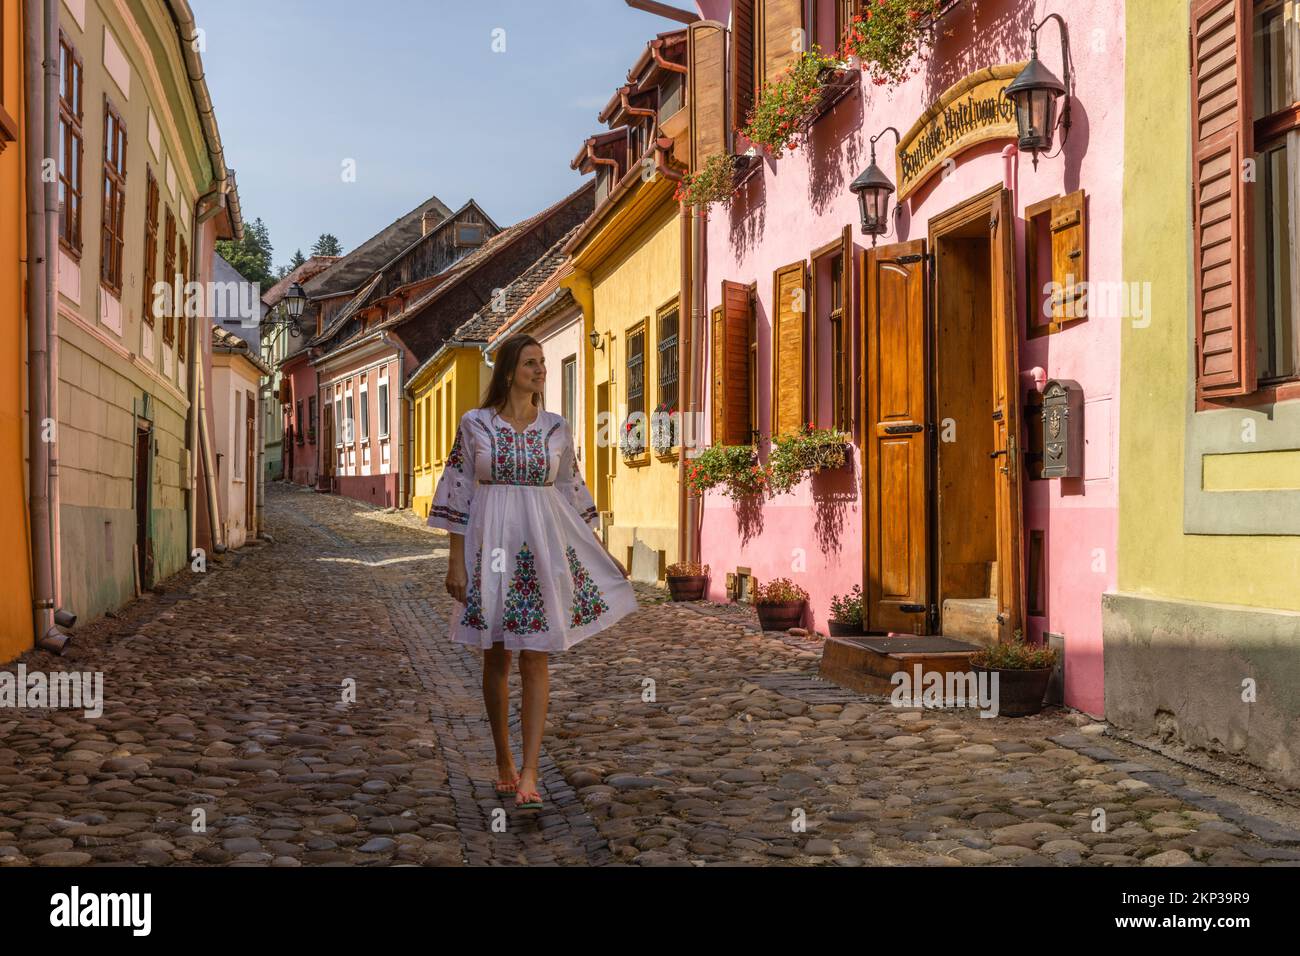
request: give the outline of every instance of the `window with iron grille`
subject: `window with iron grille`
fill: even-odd
[[[83,82],[82,62],[67,38],[60,32],[59,87],[60,110],[58,171],[59,179],[58,189],[60,214],[59,229],[60,245],[75,259],[79,259],[82,248],[82,196],[83,122],[84,116],[82,96]]]
[[[675,302],[671,307],[660,313],[658,320],[658,406],[668,413],[678,409],[678,381],[679,375],[678,350],[679,310]]]
[[[127,142],[125,125],[120,115],[106,98],[104,104],[104,177],[101,237],[101,281],[114,295],[120,297],[122,291],[126,182],[126,156]]]
[[[304,442],[303,437],[304,419],[303,421],[304,409],[304,404],[302,400],[296,401],[295,414],[295,430],[296,443],[301,446]]]
[[[645,326],[642,325],[628,335],[627,346],[626,385],[627,404],[629,418],[634,414],[640,412],[644,418],[645,408],[644,377]]]
[[[309,396],[308,401],[308,435],[307,439],[309,443],[315,444],[316,440],[317,418],[317,400],[316,396]]]

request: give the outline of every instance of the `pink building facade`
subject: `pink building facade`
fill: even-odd
[[[409,491],[409,449],[402,447],[406,430],[402,427],[404,375],[414,371],[411,352],[390,334],[321,359],[315,367],[322,422],[319,432],[319,462],[321,483],[329,482],[328,490],[378,507],[404,507]]]
[[[1116,584],[1119,322],[1130,320],[1129,291],[1121,270],[1124,0],[1074,4],[1053,0],[982,0],[946,8],[937,25],[938,39],[916,75],[900,86],[874,85],[862,72],[835,105],[814,121],[798,150],[775,159],[760,152],[728,208],[711,206],[706,235],[706,409],[714,408],[717,321],[748,288],[752,343],[752,425],[760,460],[770,454],[774,381],[786,382],[787,350],[773,366],[773,326],[801,272],[807,311],[798,345],[804,358],[802,417],[824,427],[839,424],[851,436],[848,467],[807,479],[792,492],[747,506],[710,491],[703,502],[701,560],[711,565],[710,600],[728,599],[728,578],[789,578],[809,591],[806,626],[826,634],[831,599],[860,585],[875,596],[868,632],[938,633],[967,639],[982,628],[994,634],[1009,598],[998,575],[1018,573],[1013,622],[1032,640],[1064,640],[1066,704],[1095,714],[1102,713],[1101,595]],[[905,139],[933,112],[932,129],[961,121],[963,101],[979,94],[978,74],[1008,82],[1029,57],[1030,27],[1054,12],[1068,23],[1074,69],[1069,138],[1033,163],[1015,149],[1015,133],[943,147],[929,176],[899,170],[892,132],[876,144],[877,164],[905,195],[873,254],[850,185],[870,160],[870,138],[894,126]],[[1041,478],[1041,403],[1045,385],[1058,379],[1082,411],[1081,450],[1067,478]],[[1096,305],[1084,318],[1049,323],[1040,308],[1053,280],[1053,236],[1072,231],[1083,249],[1073,257]],[[998,445],[999,409],[988,382],[1012,358],[1017,425]],[[804,21],[823,50],[835,50],[836,0],[805,4]],[[986,302],[1003,292],[1014,305],[1014,351],[991,330]],[[925,302],[923,322],[901,350],[895,333],[905,288]],[[754,5],[700,0],[700,14],[728,29],[728,47],[736,41],[732,7],[742,6],[742,27]],[[1039,33],[1039,57],[1060,77],[1062,47],[1053,22]],[[1021,566],[998,558],[999,522],[1014,522]],[[915,403],[903,426],[889,425],[889,396],[907,393]],[[1019,479],[1005,508],[999,499],[1009,440]],[[890,433],[915,428],[925,457],[912,457]],[[915,626],[899,623],[894,594],[911,595]],[[894,506],[911,490],[911,521]],[[902,455],[915,473],[901,480],[895,459]],[[743,155],[750,144],[737,132],[731,152]],[[894,380],[914,374],[920,377],[911,392]],[[994,223],[999,209],[1010,210],[1012,221]],[[795,340],[782,331],[777,342],[786,350]]]

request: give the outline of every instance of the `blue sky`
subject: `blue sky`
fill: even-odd
[[[199,26],[206,31],[205,68],[228,163],[236,170],[243,211],[249,221],[260,216],[269,228],[276,266],[286,262],[298,247],[306,254],[320,232],[333,232],[348,251],[432,194],[454,209],[472,197],[503,227],[526,217],[578,187],[583,179],[568,165],[585,137],[602,129],[596,117],[650,38],[680,25],[626,6],[620,0],[410,0],[190,0]],[[343,182],[343,161],[355,160],[356,182]],[[504,30],[505,52],[493,52],[495,30]]]

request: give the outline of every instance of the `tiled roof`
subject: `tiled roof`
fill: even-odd
[[[211,330],[212,345],[214,350],[240,354],[256,367],[262,375],[269,375],[273,372],[260,358],[250,350],[249,345],[245,340],[224,329],[217,325],[212,325]]]
[[[270,307],[274,307],[284,296],[290,286],[295,282],[305,282],[323,271],[343,257],[336,256],[312,256],[280,280],[262,295],[262,302]]]
[[[424,214],[431,211],[441,220],[451,214],[451,210],[436,197],[432,196],[376,234],[311,280],[304,287],[309,297],[317,298],[341,294],[354,290],[363,283],[378,269],[422,235]]]
[[[562,250],[564,245],[577,229],[577,226],[557,242],[532,266],[502,290],[501,294],[456,330],[452,339],[468,342],[487,342],[501,326],[513,319],[523,303],[557,271],[564,265],[568,258]]]

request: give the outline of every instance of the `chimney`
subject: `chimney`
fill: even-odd
[[[422,217],[422,237],[428,235],[436,226],[440,220],[434,211],[426,211]]]

